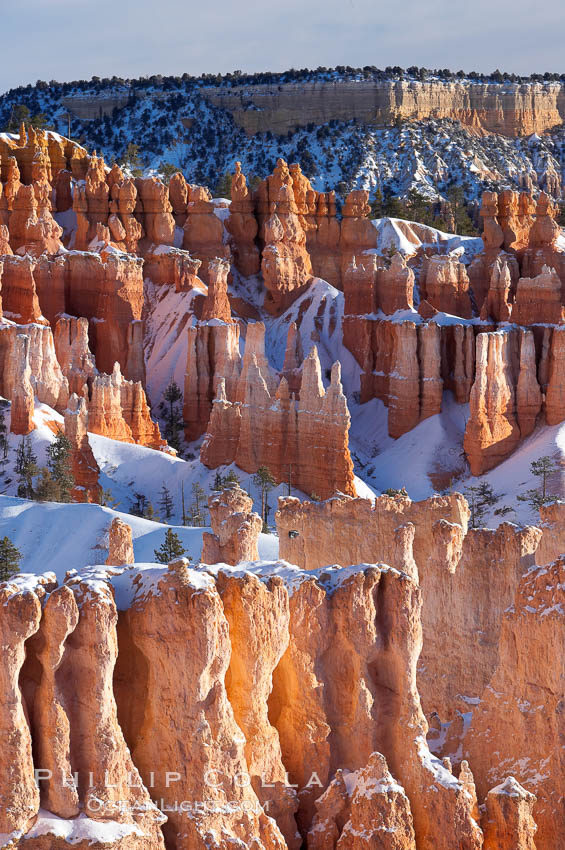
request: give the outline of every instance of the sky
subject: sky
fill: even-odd
[[[498,69],[523,74],[547,71],[565,73],[565,57],[562,46],[565,29],[565,3],[561,0],[532,4],[526,0],[377,0],[171,0],[2,0],[2,45],[0,67],[0,92],[41,79],[64,81],[112,76],[133,77],[155,74],[171,75],[230,72],[237,69],[247,72],[336,65],[417,66],[488,72]]]

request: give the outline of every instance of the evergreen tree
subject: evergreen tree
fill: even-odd
[[[33,499],[35,494],[33,484],[33,478],[39,473],[39,469],[37,465],[37,458],[33,451],[31,439],[29,436],[23,436],[16,452],[15,472],[18,479],[18,496],[22,498]]]
[[[214,197],[220,198],[221,197],[225,198],[230,199],[231,195],[232,176],[229,172],[225,172],[220,178],[218,182],[214,191]]]
[[[40,485],[41,499],[67,503],[71,501],[71,492],[74,485],[74,478],[72,472],[72,462],[71,457],[72,447],[70,442],[63,432],[59,431],[55,439],[47,449],[47,471],[42,471]]]
[[[172,380],[167,387],[163,396],[163,400],[160,404],[159,407],[165,418],[165,437],[167,441],[175,450],[180,451],[180,446],[181,433],[184,426],[184,422],[182,414],[182,407],[178,404],[182,399],[182,392],[174,380]]]
[[[141,177],[143,172],[143,164],[140,155],[139,145],[132,142],[130,142],[124,151],[122,158],[124,164],[131,172],[134,177]]]
[[[185,556],[186,552],[178,535],[170,528],[165,532],[165,539],[160,548],[154,550],[155,557],[158,563],[167,564],[176,559]]]
[[[19,566],[22,556],[20,552],[6,535],[0,541],[0,581],[7,581],[14,575],[20,571]]]
[[[6,464],[8,456],[9,445],[7,433],[7,427],[5,421],[5,415],[4,408],[0,406],[0,467],[2,467]]]
[[[547,487],[549,476],[557,470],[557,466],[549,456],[542,456],[530,464],[530,470],[533,475],[541,480],[538,488],[533,488],[528,490],[523,494],[517,496],[518,501],[528,502],[532,510],[536,511],[544,505],[555,500],[555,496],[548,493]]]
[[[260,489],[261,497],[261,516],[263,520],[263,531],[268,533],[268,512],[269,508],[267,500],[268,494],[277,483],[266,466],[260,466],[253,478],[254,484]]]
[[[472,528],[479,527],[488,509],[498,502],[500,496],[495,494],[491,485],[486,482],[483,482],[477,485],[470,485],[466,487],[464,491],[469,503],[470,513],[470,524]]]
[[[147,499],[145,495],[136,491],[134,494],[134,499],[131,504],[130,510],[130,514],[141,517],[145,516],[146,507]]]
[[[165,483],[163,483],[160,493],[159,507],[163,516],[167,521],[171,518],[173,510],[173,501],[170,492],[167,487]]]
[[[194,500],[189,509],[189,513],[190,525],[198,527],[201,527],[205,525],[205,506],[204,502],[205,498],[205,492],[201,486],[201,485],[196,482],[192,484],[192,492]]]

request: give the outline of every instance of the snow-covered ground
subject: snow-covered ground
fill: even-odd
[[[77,504],[43,503],[0,495],[0,537],[8,536],[22,554],[21,571],[33,573],[54,572],[58,580],[62,580],[69,569],[80,570],[89,565],[104,563],[108,554],[108,530],[112,519],[117,516],[132,526],[135,560],[144,563],[155,561],[154,550],[159,548],[163,543],[167,526],[162,524],[97,505]],[[202,532],[211,529],[177,526],[172,526],[193,562],[199,562],[202,548]],[[259,553],[261,558],[270,560],[278,558],[278,539],[275,535],[260,534]]]

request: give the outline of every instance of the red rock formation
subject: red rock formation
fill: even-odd
[[[268,310],[274,313],[280,313],[290,304],[310,281],[312,277],[312,268],[310,258],[306,249],[306,236],[300,221],[292,187],[292,179],[284,160],[278,160],[274,174],[269,179],[269,216],[265,220],[262,233],[264,241],[261,266],[267,294],[265,304]]]
[[[69,405],[64,415],[64,432],[72,447],[72,472],[74,480],[74,486],[72,492],[73,501],[82,502],[99,502],[102,490],[99,480],[100,471],[88,439],[88,412],[86,400],[73,393],[69,400]]]
[[[217,394],[221,379],[231,401],[235,399],[241,368],[241,359],[239,349],[240,324],[219,322],[212,320],[208,323],[200,322],[187,328],[188,338],[187,361],[185,376],[183,416],[185,423],[185,439],[191,442],[205,432],[212,408],[212,403]]]
[[[561,281],[555,270],[544,265],[540,274],[533,278],[519,278],[515,303],[512,309],[512,321],[521,325],[544,324],[557,324],[565,322],[565,309],[561,303]]]
[[[138,253],[138,242],[144,237],[145,233],[141,224],[134,215],[136,208],[138,197],[135,181],[131,179],[125,179],[121,175],[116,175],[116,179],[111,186],[110,215],[108,219],[108,224],[114,240],[125,250],[131,253]]]
[[[37,261],[27,254],[23,257],[17,256],[6,256],[3,261],[2,288],[2,307],[4,315],[21,324],[36,322],[47,324],[47,320],[43,317],[38,296],[34,276]]]
[[[120,389],[120,402],[123,416],[130,429],[134,442],[141,445],[158,450],[165,446],[166,442],[161,436],[158,423],[152,420],[144,389],[141,382],[128,381],[122,378]]]
[[[289,392],[297,396],[299,395],[302,376],[302,369],[304,358],[300,334],[296,322],[291,322],[288,327],[287,340],[285,351],[285,356],[281,376],[285,378],[289,388]]]
[[[235,266],[244,277],[256,274],[260,271],[260,258],[258,249],[255,243],[258,231],[258,225],[254,213],[254,204],[244,176],[241,170],[241,162],[235,162],[235,173],[232,177],[230,213],[225,225],[232,238],[231,243]]]
[[[10,431],[15,434],[27,435],[36,427],[33,421],[34,407],[34,396],[30,378],[31,374],[29,359],[30,341],[28,336],[18,334],[15,339],[14,362],[14,382],[11,397],[11,408]]]
[[[508,522],[495,529],[467,529],[468,507],[460,493],[414,502],[407,497],[381,496],[374,500],[335,498],[323,503],[301,503],[295,498],[281,498],[276,516],[280,557],[305,569],[320,569],[335,563],[345,566],[353,561],[365,562],[369,559],[390,564],[394,568],[419,578],[423,594],[423,647],[418,675],[418,685],[426,715],[438,714],[444,724],[452,722],[452,736],[468,706],[466,699],[477,700],[490,680],[499,660],[498,648],[501,623],[505,611],[512,602],[520,579],[532,566],[541,534],[536,528],[518,529]],[[458,633],[445,640],[454,616],[458,619]],[[480,569],[485,562],[498,564],[496,572]],[[413,529],[408,552],[403,529]],[[363,528],[363,534],[350,534],[352,528]]]
[[[469,294],[469,279],[464,265],[459,262],[458,258],[451,255],[434,255],[428,258],[424,258],[420,279],[420,289],[421,297],[428,301],[437,310],[465,318],[472,318],[472,309]]]
[[[169,181],[169,197],[176,226],[183,227],[186,220],[186,214],[189,192],[189,188],[183,174],[179,171],[172,175]]]
[[[546,424],[551,425],[559,424],[565,418],[565,332],[565,328],[560,327],[552,329],[548,360],[548,379],[545,401]]]
[[[84,197],[86,201],[86,217],[89,224],[85,242],[89,243],[95,237],[98,223],[106,225],[108,221],[109,209],[109,198],[110,188],[106,180],[106,168],[103,157],[97,157],[95,151],[89,160],[89,165],[85,179]]]
[[[15,831],[26,832],[39,808],[39,793],[35,783],[31,736],[19,682],[19,676],[26,656],[25,641],[40,628],[41,606],[35,593],[28,591],[19,591],[13,585],[7,584],[0,586],[0,603],[2,607],[2,617],[0,621],[0,632],[3,650],[0,662],[0,730],[4,753],[0,769],[0,834],[9,834]]]
[[[224,233],[223,222],[216,216],[210,193],[206,188],[192,185],[189,188],[189,198],[187,206],[187,217],[184,225],[183,248],[189,251],[192,256],[202,261],[200,276],[205,283],[209,283],[208,267],[209,261],[218,258],[231,260],[231,253],[228,244],[224,242]]]
[[[290,473],[296,487],[324,499],[338,491],[354,494],[353,469],[348,447],[349,414],[341,386],[339,364],[334,364],[330,387],[324,392],[317,353],[314,348],[304,364],[299,403],[290,399],[286,379],[282,379],[276,393],[271,394],[254,353],[249,364],[245,363],[240,380],[245,392],[243,402],[231,403],[225,399],[225,386],[220,382],[201,452],[201,462],[212,468],[233,461],[246,472],[254,472],[262,465],[267,466],[277,481],[287,481]]]
[[[122,375],[117,362],[111,375],[101,373],[92,380],[91,397],[88,410],[89,416],[89,427],[92,433],[96,433],[125,442],[133,442],[156,449],[163,447],[166,442],[161,438],[158,424],[152,421],[143,388],[140,382],[127,381]]]
[[[146,252],[143,270],[144,278],[148,278],[157,285],[174,285],[176,292],[188,291],[195,287],[204,291],[204,285],[198,276],[200,267],[202,264],[200,260],[194,258],[186,251],[170,247],[163,251],[163,246],[159,246],[155,252]]]
[[[417,658],[421,640],[419,620],[420,591],[411,578],[385,567],[360,567],[340,574],[322,573],[316,581],[304,575],[294,582],[290,605],[290,644],[274,673],[269,716],[279,732],[283,759],[292,781],[298,785],[300,806],[298,820],[302,833],[309,830],[313,813],[313,804],[338,768],[355,771],[366,766],[373,753],[382,753],[409,800],[412,811],[417,847],[451,850],[455,846],[478,848],[482,846],[482,835],[476,821],[476,803],[468,771],[459,781],[428,753],[425,742],[426,725],[419,703],[415,682]],[[314,789],[309,782],[314,764],[321,785]],[[401,685],[398,670],[404,671]]]
[[[159,581],[156,592],[145,593],[138,589],[125,616],[128,637],[135,650],[132,661],[140,663],[138,674],[133,668],[133,681],[137,680],[145,709],[142,716],[136,715],[135,702],[130,696],[122,714],[126,730],[130,730],[133,760],[145,777],[157,766],[170,763],[178,776],[173,783],[167,782],[164,771],[155,771],[153,794],[170,808],[164,831],[170,845],[180,850],[205,847],[207,835],[218,835],[218,850],[226,850],[238,840],[245,847],[260,842],[266,850],[284,850],[285,843],[276,825],[260,808],[255,792],[245,781],[234,781],[234,777],[248,775],[242,732],[236,724],[224,683],[230,659],[229,628],[220,597],[211,578],[186,568],[186,560],[172,565]],[[205,783],[205,800],[214,803],[189,816],[170,805],[176,800],[200,801]],[[147,662],[160,659],[158,676],[144,677]],[[190,742],[191,760],[186,759],[186,742]],[[185,652],[188,646],[199,646],[198,652]],[[175,602],[173,617],[170,605],[172,598]]]
[[[565,553],[565,502],[557,501],[540,506],[539,510],[542,530],[542,536],[536,554],[536,564],[543,565],[551,563]]]
[[[13,162],[21,171],[23,183],[31,183],[33,179],[33,163],[38,152],[45,156],[48,176],[50,182],[56,179],[59,172],[64,169],[69,169],[76,179],[84,179],[88,162],[87,151],[75,142],[62,137],[55,133],[31,127],[26,128],[23,122],[20,126],[19,137],[4,135],[0,140],[1,179],[5,180],[9,174]]]
[[[464,447],[473,475],[480,475],[496,466],[516,448],[520,439],[520,431],[516,417],[515,377],[513,373],[515,357],[515,336],[500,331],[479,334],[477,338],[476,361],[476,375],[470,398],[470,416],[465,430]]]
[[[173,245],[175,224],[172,212],[172,208],[169,198],[169,191],[167,186],[154,177],[149,178],[136,178],[136,186],[142,205],[145,234],[148,242],[155,246],[162,245]]]
[[[514,603],[505,613],[502,624],[499,652],[500,660],[497,670],[475,709],[465,746],[472,759],[479,795],[484,796],[493,782],[502,782],[511,774],[527,792],[535,794],[537,801],[533,808],[533,814],[538,826],[535,843],[538,848],[560,847],[565,840],[565,822],[562,815],[563,766],[559,756],[564,731],[561,707],[564,689],[565,674],[561,649],[565,619],[565,563],[561,558],[552,564],[531,570],[522,577]],[[514,829],[521,814],[527,831],[520,839],[532,838],[533,831],[528,811],[532,801],[529,797],[521,806],[515,807],[510,800],[507,809],[515,808],[508,827]]]
[[[60,671],[68,645],[67,640],[78,624],[79,612],[74,595],[68,586],[56,587],[43,602],[43,609],[39,629],[33,640],[34,647],[41,674],[33,703],[33,734],[36,750],[37,764],[41,766],[39,775],[45,777],[40,783],[42,808],[62,818],[73,818],[79,814],[79,804],[77,790],[73,782],[62,782],[61,777],[72,777],[70,724],[65,704],[68,695],[61,682]]]
[[[14,252],[23,251],[36,257],[45,252],[49,254],[56,254],[62,247],[61,237],[63,232],[61,227],[54,220],[48,206],[39,207],[33,184],[31,185],[21,185],[13,202],[13,211],[10,218],[10,243]]]
[[[310,203],[310,210],[307,219],[310,223],[306,228],[306,246],[312,262],[313,274],[318,277],[327,281],[338,289],[342,289],[342,274],[339,244],[341,232],[340,222],[336,219],[336,205],[334,192],[314,193],[317,197],[312,199]]]
[[[308,850],[324,850],[329,847],[337,847],[341,850],[369,850],[374,847],[383,850],[416,850],[412,816],[409,801],[403,788],[394,780],[382,755],[374,752],[365,767],[353,772],[338,770],[334,778],[324,793],[316,802],[316,814],[308,836]]]
[[[83,580],[79,576],[69,579],[68,585],[73,591],[79,610],[79,619],[71,639],[72,650],[65,664],[64,671],[68,679],[82,696],[81,700],[69,699],[66,706],[72,734],[72,767],[78,774],[78,796],[80,805],[92,820],[105,822],[110,814],[113,821],[136,826],[147,835],[148,847],[163,848],[160,827],[163,817],[156,809],[131,757],[118,721],[116,704],[113,693],[112,681],[118,650],[116,627],[118,618],[112,591],[109,585],[102,581]]]
[[[209,564],[223,563],[235,565],[242,561],[256,561],[259,557],[257,545],[262,526],[261,516],[252,512],[253,500],[238,486],[224,490],[220,495],[209,497],[208,503],[212,533],[203,532],[202,562]]]
[[[261,803],[266,806],[282,833],[289,850],[298,850],[302,844],[294,816],[298,806],[295,790],[289,787],[282,757],[278,733],[269,721],[268,702],[273,686],[272,675],[289,643],[289,606],[288,593],[281,578],[272,576],[266,584],[255,576],[236,577],[220,572],[216,581],[229,627],[231,647],[230,665],[226,675],[226,689],[236,722],[245,736],[244,752],[251,784]]]
[[[89,349],[88,330],[88,320],[84,318],[79,318],[63,315],[57,321],[54,332],[54,342],[57,360],[69,384],[69,392],[88,398],[88,380],[94,378],[98,373],[95,364],[94,358]]]
[[[227,292],[228,282],[228,276],[230,268],[229,262],[216,258],[208,262],[208,276],[209,280],[208,289],[208,293],[204,301],[201,318],[203,322],[214,319],[228,323],[232,321],[231,310]]]
[[[369,193],[362,190],[354,190],[349,193],[345,200],[342,213],[340,244],[342,276],[354,257],[358,257],[368,249],[377,249],[377,232],[372,222],[367,217],[371,211],[368,201]]]
[[[393,256],[389,268],[385,268],[377,266],[377,258],[375,254],[362,254],[353,258],[343,274],[344,304],[344,311],[346,315],[372,314],[379,310],[389,316],[399,310],[412,309],[413,303],[414,273],[407,267],[403,256],[397,253]]]
[[[512,284],[511,273],[506,258],[502,254],[496,261],[492,267],[489,288],[481,308],[480,318],[485,321],[491,319],[497,322],[505,322],[510,320],[513,307],[510,303],[510,291]]]
[[[109,554],[105,563],[108,565],[120,566],[125,565],[132,565],[135,559],[134,555],[131,526],[126,523],[117,517],[114,517],[110,525],[109,532]]]
[[[72,315],[85,317],[90,320],[91,344],[99,371],[109,373],[113,370],[114,362],[118,362],[126,377],[136,381],[145,379],[141,335],[136,332],[133,325],[140,320],[143,303],[143,290],[142,259],[109,253],[101,255],[72,252],[66,255],[65,273],[68,286],[65,311]]]
[[[536,850],[536,845],[534,839],[537,828],[532,813],[536,800],[535,796],[527,791],[512,777],[508,777],[504,782],[490,790],[486,798],[486,813],[482,820],[482,826],[484,833],[484,850]]]

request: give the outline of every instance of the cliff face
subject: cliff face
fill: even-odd
[[[213,105],[227,109],[237,123],[249,134],[268,131],[281,134],[310,123],[323,124],[333,119],[348,121],[356,118],[359,122],[381,126],[393,126],[396,120],[422,120],[428,118],[451,118],[478,131],[494,132],[509,136],[543,132],[562,123],[565,115],[565,93],[561,84],[504,85],[433,81],[344,81],[340,82],[288,83],[227,88],[223,89],[204,88],[203,92]]]

